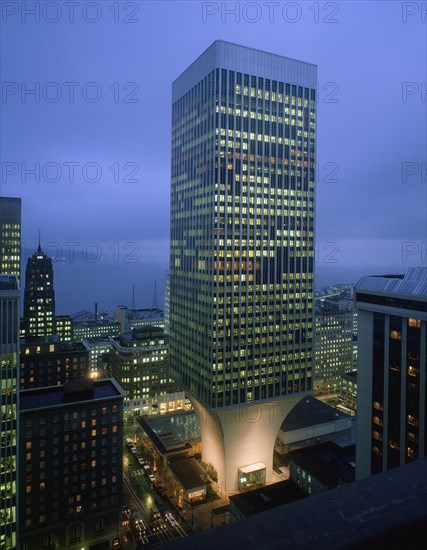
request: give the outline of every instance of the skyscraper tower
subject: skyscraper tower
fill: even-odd
[[[0,482],[1,496],[0,531],[0,550],[14,550],[17,546],[17,445],[18,372],[19,360],[19,305],[20,295],[17,275],[0,275],[0,382],[2,390],[0,396],[0,428],[1,432],[0,445]]]
[[[55,296],[53,284],[53,275],[52,260],[42,251],[40,242],[39,241],[38,249],[27,261],[25,280],[24,303],[24,321],[26,338],[34,340],[35,339],[45,340],[55,333]]]
[[[21,260],[21,198],[0,197],[0,274],[16,275],[20,282]]]
[[[314,86],[318,75],[315,65],[216,40],[173,84],[170,288],[170,356],[172,377],[187,390],[201,422],[204,462],[212,462],[226,491],[234,490],[250,477],[252,486],[271,478],[274,440],[285,415],[303,395],[312,389],[314,210],[316,99]]]

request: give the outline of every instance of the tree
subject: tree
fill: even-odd
[[[218,475],[216,470],[213,464],[211,463],[206,463],[202,461],[201,465],[206,472],[209,477],[216,483],[218,480]]]

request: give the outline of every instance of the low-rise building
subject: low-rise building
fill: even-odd
[[[303,446],[304,442],[318,439],[326,437],[331,438],[334,436],[340,437],[350,443],[352,436],[352,419],[348,414],[344,413],[314,397],[310,396],[306,396],[298,402],[289,413],[282,424],[277,437],[278,444],[282,447],[284,452]]]
[[[330,441],[319,444],[292,451],[288,455],[290,463],[290,477],[296,485],[309,495],[317,494],[354,481],[355,479],[355,445],[351,445],[346,447],[342,447]]]
[[[114,338],[118,336],[120,332],[120,325],[118,322],[110,320],[101,320],[89,320],[78,322],[74,322],[73,326],[74,334],[74,341],[80,341],[91,338],[106,337],[110,337]]]
[[[273,508],[281,505],[290,503],[307,497],[307,494],[290,480],[285,480],[262,487],[254,490],[236,494],[229,497],[230,505],[230,521],[236,521]]]
[[[179,508],[186,504],[192,505],[192,504],[204,502],[206,498],[207,490],[209,483],[206,473],[195,458],[178,459],[168,463],[168,476],[171,483],[174,496],[177,498]]]
[[[125,306],[117,306],[115,313],[115,320],[120,323],[121,333],[131,332],[132,330],[148,326],[163,328],[165,327],[165,320],[164,311],[157,307],[137,309],[130,309]]]
[[[178,456],[182,458],[191,457],[197,454],[201,454],[201,436],[200,427],[194,411],[189,411],[176,414],[168,414],[163,416],[147,418],[140,418],[139,422],[145,433],[149,439],[153,447],[153,457],[156,464],[157,468],[162,467],[166,468],[169,460]]]

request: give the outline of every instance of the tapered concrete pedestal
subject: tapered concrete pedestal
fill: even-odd
[[[194,408],[200,424],[202,441],[202,457],[204,462],[213,464],[217,471],[220,490],[224,493],[235,493],[238,489],[238,469],[249,464],[262,463],[266,466],[266,483],[270,482],[272,478],[274,443],[281,425],[283,421],[295,405],[304,397],[305,393],[282,399],[224,409],[218,412],[209,412],[205,405],[200,402],[193,396],[189,396]]]

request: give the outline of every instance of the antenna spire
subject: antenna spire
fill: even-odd
[[[157,292],[157,286],[156,281],[155,279],[154,286],[153,304],[152,307],[154,309],[158,309]]]
[[[133,283],[132,290],[132,304],[131,308],[134,313],[135,310],[135,288]]]
[[[41,245],[41,232],[39,227],[38,236],[38,250],[36,251],[41,252],[42,252]]]

